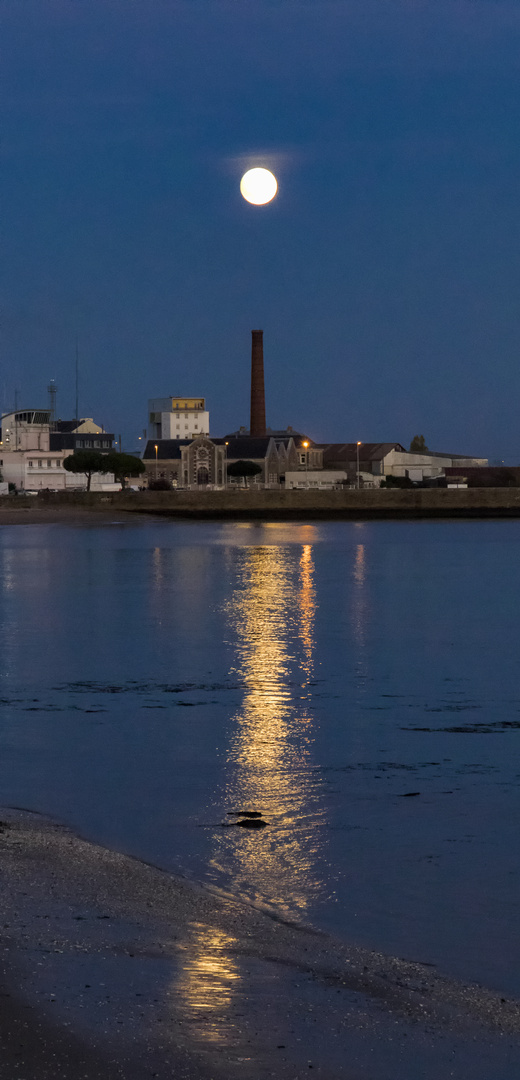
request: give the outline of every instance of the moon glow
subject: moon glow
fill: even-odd
[[[240,184],[240,190],[242,195],[245,200],[255,205],[261,205],[269,202],[273,199],[277,192],[278,186],[276,178],[269,170],[262,168],[255,168],[246,172],[242,177]]]

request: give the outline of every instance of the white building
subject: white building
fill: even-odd
[[[331,470],[345,470],[351,483],[355,483],[358,474],[365,479],[365,485],[378,486],[388,476],[407,478],[415,482],[444,476],[446,467],[460,466],[462,467],[487,465],[487,459],[473,456],[430,452],[416,453],[408,451],[399,443],[352,443],[338,444],[320,444],[323,454],[323,468]]]
[[[336,470],[321,470],[309,469],[303,472],[301,469],[297,471],[285,471],[285,490],[300,489],[332,489],[340,487],[346,483],[348,478],[346,471]]]
[[[147,437],[149,441],[156,442],[163,440],[193,439],[202,434],[209,434],[209,413],[205,408],[205,399],[198,397],[167,397],[148,400],[148,420]]]
[[[3,452],[12,451],[40,450],[49,451],[50,419],[51,415],[50,410],[24,410],[3,414],[1,418],[0,446]]]
[[[62,461],[72,453],[73,446],[51,448],[57,440],[63,439],[51,423],[49,410],[19,410],[2,415],[0,419],[0,471],[5,482],[12,484],[20,491],[83,489],[87,486],[87,476],[66,472]],[[110,445],[107,439],[103,439],[103,430],[90,419],[73,421],[74,429],[71,435],[89,436],[86,441],[94,444],[90,448],[97,448],[96,443]],[[103,490],[105,485],[114,482],[113,474],[93,474],[91,490]]]

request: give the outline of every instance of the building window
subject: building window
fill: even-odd
[[[55,467],[60,467],[60,460],[56,460],[55,465],[57,466]]]
[[[50,468],[52,467],[52,461],[51,459],[47,459],[47,467]]]
[[[94,447],[100,447],[100,441],[98,440],[94,440]]]
[[[33,463],[34,464],[32,460],[29,460],[28,462],[28,466],[31,467],[33,467]]]

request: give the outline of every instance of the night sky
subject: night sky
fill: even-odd
[[[147,397],[182,393],[207,397],[212,434],[221,435],[249,421],[250,329],[263,328],[268,422],[274,428],[292,425],[319,441],[401,441],[421,432],[431,449],[482,454],[492,459],[520,463],[519,185],[520,181],[520,3],[496,0],[104,0],[2,0],[0,7],[1,181],[0,204],[2,369],[0,375],[0,407],[12,408],[16,387],[19,407],[47,406],[47,381],[57,380],[59,416],[73,416],[75,335],[80,353],[80,413],[97,419],[133,449],[146,423]],[[270,167],[280,181],[278,198],[264,208],[248,205],[239,194],[240,175],[255,164]]]

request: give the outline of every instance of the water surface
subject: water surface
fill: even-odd
[[[4,526],[0,532],[1,656],[0,703],[0,802],[34,809],[64,821],[87,837],[240,894],[291,919],[303,919],[352,941],[403,957],[435,964],[447,973],[511,992],[520,993],[519,871],[518,867],[520,695],[518,678],[520,521],[394,522],[309,524],[115,523],[108,525]],[[254,831],[235,827],[237,810],[260,811],[269,827]]]

